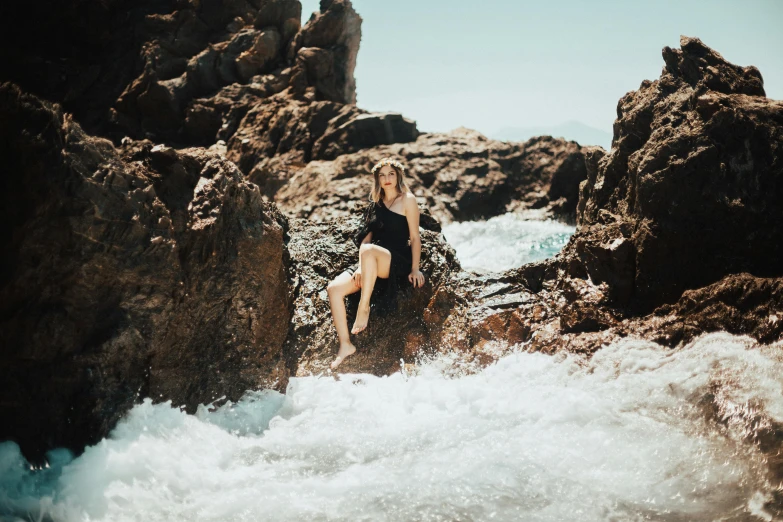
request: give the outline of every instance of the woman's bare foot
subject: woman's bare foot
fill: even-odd
[[[367,327],[369,316],[370,310],[369,306],[365,308],[360,306],[357,310],[356,318],[353,327],[351,331],[352,334],[356,334],[362,331]]]
[[[356,350],[355,346],[349,342],[344,344],[341,343],[337,356],[331,364],[331,368],[334,369],[338,367],[345,358],[353,354]]]

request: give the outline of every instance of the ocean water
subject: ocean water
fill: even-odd
[[[355,374],[293,378],[284,394],[268,390],[250,390],[238,404],[203,405],[191,416],[169,402],[155,404],[148,398],[128,412],[108,437],[75,458],[67,449],[51,451],[43,468],[31,468],[13,442],[0,443],[0,520],[95,521],[566,521],[745,521],[774,519],[764,506],[781,486],[770,482],[766,458],[752,441],[755,430],[770,422],[783,422],[783,343],[761,347],[748,338],[714,332],[675,350],[631,338],[604,347],[589,360],[576,355],[528,353],[522,344],[488,367],[469,367],[448,353],[418,364],[415,371],[383,377]],[[560,248],[572,231],[556,222],[520,223],[514,216],[485,221],[485,233],[475,223],[446,227],[464,264],[473,255],[480,270],[503,270],[526,260],[501,244],[510,237],[522,245],[539,242],[524,255],[550,255]]]
[[[528,215],[509,213],[482,221],[454,223],[443,226],[443,234],[456,251],[459,260],[464,269],[482,273],[504,271],[530,262],[542,260],[554,256],[563,248],[575,231],[575,227],[552,220],[529,219]]]
[[[292,379],[286,393],[255,391],[236,404],[202,408],[191,416],[168,403],[154,404],[148,399],[133,408],[108,437],[75,459],[63,450],[51,453],[49,467],[32,471],[11,442],[0,446],[0,510],[8,520],[118,521],[383,520],[514,520],[545,521],[578,520],[771,520],[762,507],[776,486],[767,482],[763,455],[747,439],[749,427],[728,414],[726,422],[717,422],[708,415],[704,399],[719,395],[726,412],[751,404],[769,418],[783,422],[783,345],[759,347],[746,338],[714,333],[674,351],[640,340],[626,340],[604,348],[588,361],[572,355],[548,356],[519,349],[480,371],[454,373],[454,362],[445,356],[422,364],[414,374],[399,373],[385,377],[345,373],[340,380],[325,376]]]

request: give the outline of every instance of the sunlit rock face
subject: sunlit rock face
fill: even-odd
[[[631,92],[619,101],[612,149],[607,155],[597,150],[588,162],[588,178],[581,191],[578,215],[580,233],[575,244],[586,271],[594,282],[606,282],[617,302],[644,311],[677,300],[685,289],[702,287],[728,274],[746,271],[758,276],[780,276],[783,251],[783,206],[779,204],[783,191],[783,102],[766,99],[759,69],[732,65],[698,39],[682,37],[680,49],[663,48],[664,68],[659,80],[643,82],[638,91]]]
[[[333,161],[316,161],[289,169],[290,182],[277,184],[268,192],[284,212],[317,221],[329,220],[344,216],[368,200],[372,179],[368,172],[378,158],[389,155],[400,158],[406,166],[406,181],[425,209],[443,223],[486,219],[510,212],[537,210],[544,216],[555,217],[568,221],[574,221],[580,183],[586,179],[585,154],[597,147],[582,147],[576,143],[546,136],[519,143],[492,140],[473,130],[460,128],[447,133],[423,133],[414,140],[375,147],[340,156]]]

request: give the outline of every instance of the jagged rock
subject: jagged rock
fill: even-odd
[[[783,251],[783,204],[783,166],[778,159],[783,155],[783,103],[765,98],[757,68],[733,66],[696,38],[681,38],[681,50],[663,49],[666,66],[659,80],[643,82],[639,90],[626,95],[619,101],[613,148],[607,155],[597,152],[588,162],[588,177],[581,190],[578,217],[580,231],[579,244],[598,243],[588,228],[602,220],[601,213],[611,213],[622,231],[623,263],[633,264],[633,271],[625,268],[613,283],[620,302],[642,312],[676,301],[685,289],[702,287],[732,273],[747,271],[759,276],[780,276]],[[587,272],[597,272],[602,260],[584,262]]]
[[[255,106],[246,113],[228,143],[229,157],[248,175],[251,180],[258,183],[267,194],[273,195],[277,187],[289,180],[286,164],[303,164],[315,159],[335,157],[382,144],[414,141],[418,135],[415,122],[396,114],[376,115],[353,106],[327,101],[309,103],[293,100],[281,94],[270,97],[265,103]],[[266,181],[270,177],[281,181],[267,187]]]
[[[4,41],[1,52],[6,66],[2,70],[3,80],[12,80],[28,91],[53,101],[61,102],[89,132],[96,133],[110,130],[110,113],[120,95],[141,78],[154,76],[157,81],[170,80],[184,73],[189,59],[208,47],[209,42],[231,38],[227,26],[239,19],[246,24],[252,23],[251,14],[256,10],[249,1],[233,0],[228,2],[162,1],[143,0],[130,4],[115,2],[83,3],[76,4],[51,1],[35,4],[18,3],[2,17]],[[39,37],[33,41],[24,36],[29,30],[28,20],[34,20]],[[128,122],[137,120],[138,114],[124,113]]]
[[[408,167],[406,174],[410,186],[421,202],[441,222],[484,219],[512,211],[527,209],[543,209],[546,215],[572,219],[576,208],[579,183],[586,178],[584,155],[586,150],[575,143],[549,137],[534,138],[524,143],[512,143],[490,140],[475,131],[461,128],[448,133],[423,133],[410,142],[370,148],[351,154],[343,153],[332,162],[311,161],[305,165],[304,157],[299,163],[272,160],[254,168],[250,178],[260,184],[285,212],[318,221],[329,220],[354,210],[356,203],[367,199],[372,182],[368,173],[377,160],[386,155],[400,157]]]
[[[414,142],[419,135],[415,122],[402,116],[398,113],[362,113],[349,118],[332,118],[323,134],[313,143],[312,159],[333,159],[341,155],[383,144]]]
[[[313,14],[306,24],[293,40],[288,52],[289,59],[296,57],[295,71],[292,80],[293,94],[303,95],[300,78],[304,76],[309,78],[308,84],[315,86],[317,91],[326,99],[352,105],[356,104],[356,88],[354,74],[361,36],[361,18],[354,10],[349,0],[322,0],[319,5],[320,11]],[[322,58],[323,64],[307,56],[313,53]]]
[[[0,283],[0,334],[3,364],[0,370],[0,415],[15,421],[2,424],[0,439],[14,438],[29,456],[57,446],[80,448],[105,436],[119,417],[136,401],[148,396],[184,405],[188,411],[222,396],[236,400],[248,389],[260,386],[283,388],[289,375],[283,351],[291,309],[285,244],[286,220],[274,207],[266,204],[256,186],[247,182],[233,163],[202,149],[178,149],[128,140],[120,152],[107,140],[86,135],[69,115],[8,83],[0,86],[0,151],[5,163],[2,178],[2,279]]]
[[[224,87],[212,96],[194,100],[186,111],[185,131],[194,144],[213,144],[216,137],[224,142],[230,139],[238,129],[242,120],[250,109],[258,104],[269,103],[265,99],[282,92],[286,89],[290,75],[290,67],[270,74],[253,76],[248,84],[232,84]],[[198,126],[198,120],[194,123],[189,121],[191,111],[202,111],[209,111],[209,126]]]
[[[255,40],[250,48],[242,52],[235,60],[237,71],[243,81],[247,82],[254,76],[261,74],[268,64],[273,61],[280,52],[282,44],[282,37],[279,31],[274,27],[269,27],[259,33]]]
[[[321,2],[321,11],[301,28],[301,3],[296,0],[231,0],[223,3],[213,0],[144,0],[132,3],[108,2],[71,4],[53,1],[36,4],[18,4],[3,13],[0,32],[5,38],[0,53],[6,66],[0,73],[0,80],[12,80],[25,90],[62,104],[91,133],[104,135],[118,141],[124,136],[206,145],[231,136],[215,136],[220,129],[235,127],[230,112],[246,113],[259,100],[284,90],[289,98],[304,101],[329,100],[342,104],[356,103],[354,72],[361,33],[361,20],[348,0]],[[230,85],[239,90],[259,76],[275,76],[254,91],[245,108],[205,102]],[[26,37],[30,20],[35,20],[38,37],[33,41]],[[329,56],[329,60],[308,60],[307,56]]]
[[[319,374],[329,371],[329,365],[336,355],[337,347],[336,331],[332,321],[326,286],[328,282],[358,260],[358,250],[349,237],[359,224],[359,214],[327,223],[317,223],[301,219],[291,219],[290,224],[291,239],[288,243],[295,283],[295,306],[285,350],[293,362],[296,376]],[[430,337],[433,332],[423,317],[432,300],[433,292],[448,281],[452,273],[460,270],[453,248],[449,246],[439,232],[422,227],[422,246],[421,269],[427,280],[422,288],[408,288],[399,300],[397,312],[381,318],[371,311],[368,329],[352,338],[358,352],[341,364],[341,371],[366,372],[383,375],[399,370],[401,358],[411,362],[417,356],[434,350]],[[360,293],[346,297],[349,326],[353,323]]]

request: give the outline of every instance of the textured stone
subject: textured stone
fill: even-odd
[[[367,148],[353,154],[343,153],[333,161],[287,162],[276,159],[263,163],[263,178],[251,175],[285,212],[318,221],[328,220],[352,211],[356,204],[367,200],[372,183],[370,169],[379,158],[389,155],[400,158],[407,165],[406,180],[425,208],[441,222],[485,219],[511,211],[540,209],[542,218],[555,216],[568,220],[574,220],[579,183],[586,178],[585,161],[585,149],[575,143],[549,137],[534,138],[524,143],[512,143],[489,140],[478,132],[461,128],[449,133],[425,133],[408,142]],[[266,180],[274,180],[272,186],[266,187]]]
[[[214,114],[208,124],[182,124],[194,103],[205,105],[200,99],[215,97],[225,87],[247,85],[258,75],[274,75],[282,87],[255,89],[253,98],[244,100],[252,104],[285,89],[289,98],[304,101],[329,100],[342,104],[356,103],[354,71],[361,33],[361,20],[348,0],[322,2],[322,10],[301,28],[301,4],[298,0],[160,1],[77,3],[46,1],[38,4],[17,4],[0,18],[0,32],[5,38],[0,50],[5,66],[0,73],[0,79],[13,81],[26,91],[62,104],[89,133],[105,135],[118,143],[122,136],[201,145],[231,136],[215,137]],[[307,63],[297,59],[303,46],[320,57],[328,55],[330,60]],[[216,102],[213,107],[221,119],[233,111],[247,112],[249,106],[232,108]],[[34,18],[39,37],[31,41],[24,30]]]
[[[67,113],[8,84],[0,86],[0,151],[5,161],[0,190],[3,227],[0,293],[0,335],[3,364],[0,370],[0,415],[15,422],[1,424],[0,437],[16,439],[29,455],[60,445],[78,449],[105,436],[119,417],[141,397],[170,400],[193,413],[196,406],[224,396],[235,401],[250,387],[284,387],[289,374],[282,349],[292,308],[284,240],[288,222],[274,207],[264,202],[256,186],[245,181],[235,164],[202,149],[178,149],[128,140],[120,152],[107,140],[86,135]]]
[[[603,220],[601,213],[609,213],[623,227],[628,259],[634,259],[633,275],[626,271],[615,283],[624,303],[643,311],[677,300],[684,290],[709,284],[728,274],[747,271],[759,276],[781,275],[779,259],[783,256],[783,205],[778,204],[783,196],[783,102],[764,98],[759,71],[753,67],[742,68],[729,63],[696,39],[683,37],[681,50],[663,49],[667,65],[658,81],[644,81],[639,90],[629,93],[619,101],[613,148],[608,154],[597,154],[588,163],[588,177],[581,190],[578,217],[582,243],[597,242],[587,229]]]

